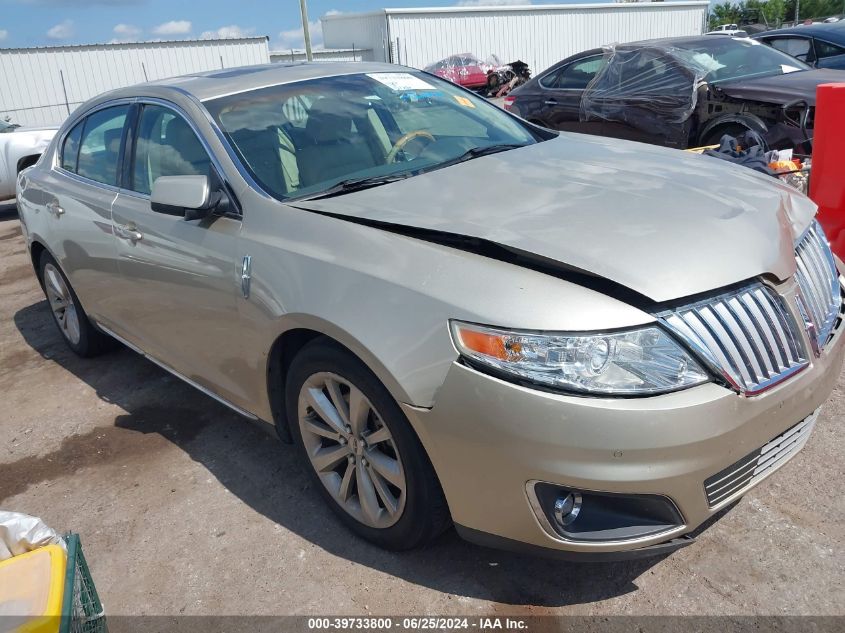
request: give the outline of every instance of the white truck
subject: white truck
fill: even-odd
[[[44,151],[57,131],[58,126],[53,127],[25,128],[0,120],[0,203],[10,202],[15,196],[15,183],[19,172],[35,163]]]

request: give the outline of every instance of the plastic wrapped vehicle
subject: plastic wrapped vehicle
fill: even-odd
[[[650,130],[655,135],[668,140],[678,134],[687,135],[691,116],[697,105],[699,88],[709,72],[716,69],[716,64],[690,51],[670,46],[645,46],[628,49],[611,46],[605,48],[606,61],[581,95],[579,119],[583,122],[616,122],[638,129]]]
[[[424,68],[424,70],[466,88],[475,89],[487,86],[487,72],[493,68],[491,64],[483,61],[471,53],[461,53],[442,59]]]
[[[526,119],[549,128],[628,139],[682,149],[718,143],[723,135],[737,136],[747,131],[758,132],[772,149],[798,148],[802,153],[809,153],[812,134],[816,87],[820,84],[844,81],[845,75],[842,71],[813,69],[803,62],[748,38],[719,37],[703,35],[639,42],[586,51],[562,61],[515,90],[505,100],[505,108]]]

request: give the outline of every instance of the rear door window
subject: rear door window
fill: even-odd
[[[604,55],[595,55],[572,63],[559,70],[553,72],[540,79],[540,83],[545,89],[555,89],[584,90],[604,64]]]
[[[769,44],[776,49],[803,61],[807,61],[811,59],[812,42],[809,38],[797,37],[789,37],[787,38],[776,38],[768,40]]]
[[[124,128],[129,108],[128,104],[107,108],[96,112],[85,119],[79,150],[77,173],[82,176],[107,185],[117,186],[118,165],[122,142]]]
[[[569,65],[562,72],[559,77],[555,87],[559,89],[565,89],[584,90],[592,80],[603,65],[604,55],[597,55]]]

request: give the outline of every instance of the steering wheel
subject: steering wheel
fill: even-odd
[[[398,155],[410,141],[418,137],[425,138],[430,142],[436,142],[434,136],[428,132],[423,130],[416,130],[405,134],[398,139],[388,153],[386,159],[386,163],[389,164],[395,162]]]

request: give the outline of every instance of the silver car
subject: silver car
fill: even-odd
[[[465,538],[492,545],[580,557],[646,556],[689,544],[687,534],[781,467],[805,444],[843,362],[843,282],[810,200],[773,179],[706,157],[618,140],[552,132],[523,121],[452,84],[412,69],[377,63],[254,66],[161,81],[110,92],[83,105],[65,123],[38,164],[18,177],[18,203],[29,251],[61,333],[74,352],[89,357],[120,341],[244,416],[274,423],[283,441],[295,443],[320,492],[343,521],[358,535],[392,550],[422,546],[453,524]]]

